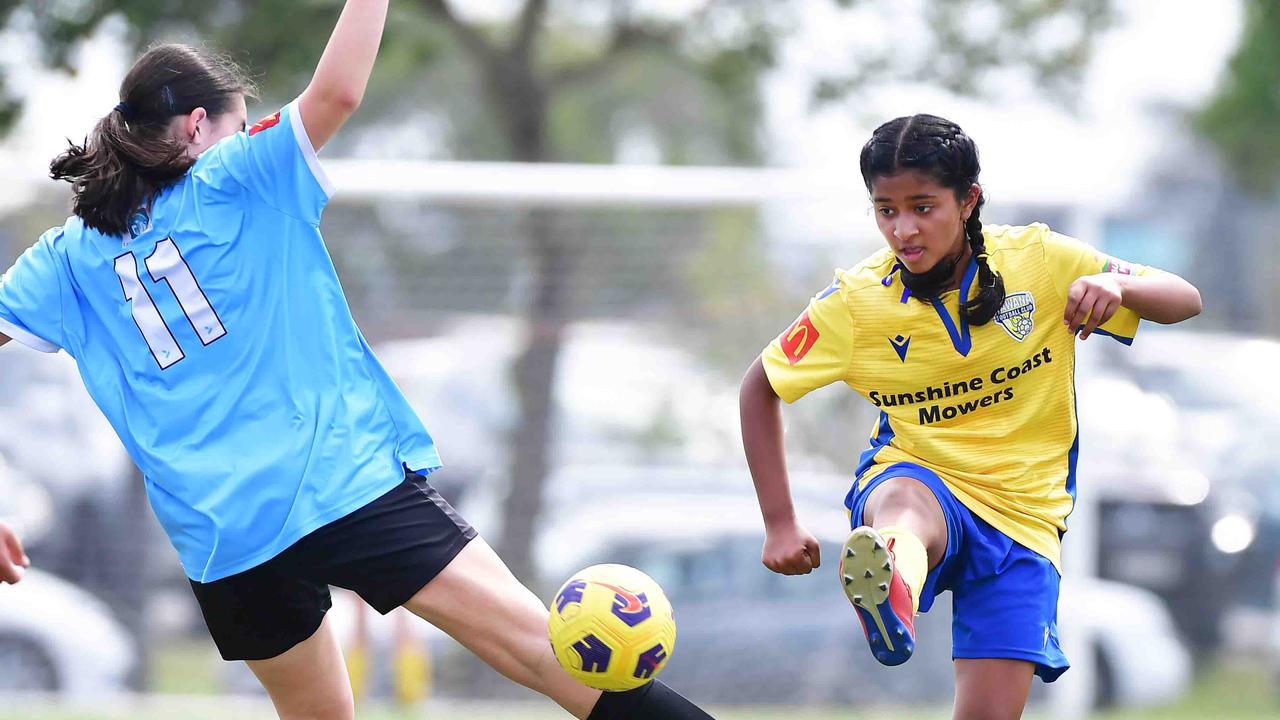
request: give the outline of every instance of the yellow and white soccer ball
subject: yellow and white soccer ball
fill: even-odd
[[[588,567],[575,574],[560,587],[551,604],[548,628],[550,641],[557,660],[568,673],[590,687],[611,691],[622,691],[638,687],[648,682],[662,670],[673,652],[676,638],[676,628],[671,605],[659,585],[645,573],[625,565],[603,564]]]

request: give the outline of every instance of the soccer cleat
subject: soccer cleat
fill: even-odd
[[[892,540],[887,543],[879,533],[870,527],[860,527],[853,530],[845,543],[839,568],[843,589],[855,608],[874,657],[881,663],[889,666],[902,664],[910,658],[914,650],[913,602],[910,589],[894,567]]]

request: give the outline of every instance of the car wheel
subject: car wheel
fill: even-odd
[[[28,637],[7,634],[0,636],[0,693],[7,691],[37,691],[54,692],[58,690],[60,685],[57,670],[53,660],[46,650]]]

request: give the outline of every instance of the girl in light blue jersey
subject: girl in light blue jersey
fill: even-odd
[[[176,44],[153,47],[137,61],[122,83],[119,101],[81,146],[74,144],[52,163],[52,176],[72,183],[74,215],[27,250],[0,281],[0,345],[12,338],[42,352],[65,350],[76,359],[86,387],[143,472],[150,503],[177,551],[216,644],[227,660],[245,660],[263,684],[282,718],[351,718],[354,714],[350,685],[334,631],[326,619],[330,584],[352,589],[383,614],[401,605],[441,628],[509,678],[545,694],[579,718],[706,718],[706,714],[660,683],[603,695],[572,680],[555,661],[546,635],[547,611],[424,478],[441,465],[433,441],[356,329],[318,228],[333,189],[315,155],[355,112],[361,102],[382,36],[389,0],[348,0],[310,84],[296,100],[250,128],[245,103],[253,88],[232,63]],[[11,531],[1,526],[0,580],[17,581],[27,560]]]

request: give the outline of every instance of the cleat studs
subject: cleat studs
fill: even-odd
[[[902,628],[898,628],[896,632],[897,636],[902,638],[905,634],[905,630]]]
[[[887,591],[888,589],[888,584],[886,581],[885,583],[881,583],[878,585],[878,589],[882,591]]]
[[[844,575],[843,578],[844,585],[848,586],[854,582],[854,578],[848,575]]]
[[[845,550],[845,558],[852,558],[856,557],[856,553],[852,548],[846,547]]]
[[[863,601],[863,596],[859,594],[855,594],[853,597],[853,601],[855,604],[862,605]]]
[[[887,559],[883,564],[882,568],[887,571],[891,570],[892,568],[891,564]]]
[[[868,579],[872,578],[874,574],[872,570],[871,569],[867,569],[864,573],[864,578]]]

